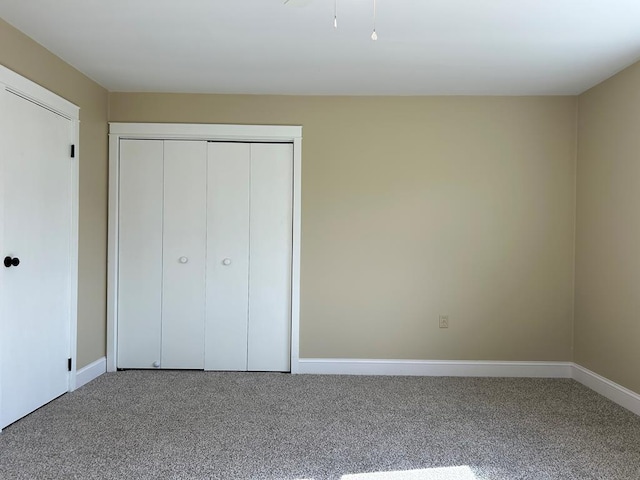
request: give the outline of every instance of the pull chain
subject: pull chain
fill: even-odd
[[[373,0],[373,31],[371,37],[372,40],[376,41],[378,38],[378,36],[376,32],[376,0]]]

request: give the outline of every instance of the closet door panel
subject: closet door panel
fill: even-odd
[[[162,346],[161,368],[192,369],[204,369],[205,282],[207,143],[203,141],[164,141],[164,192],[163,257]]]
[[[249,297],[248,358],[248,371],[290,371],[290,336],[291,314],[290,310],[291,284],[293,154],[292,144],[251,144],[250,211],[250,252]]]
[[[119,215],[118,314],[118,341],[117,364],[118,368],[153,368],[155,362],[160,362],[162,290],[162,227],[163,181],[163,142],[152,140],[121,140],[120,145]]]
[[[205,368],[209,370],[247,370],[248,277],[249,273],[249,175],[250,145],[239,143],[210,143],[208,148],[207,253],[207,308]]]

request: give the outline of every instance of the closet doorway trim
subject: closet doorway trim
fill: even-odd
[[[112,372],[116,371],[117,336],[118,244],[119,206],[118,202],[119,182],[119,148],[121,139],[138,139],[228,141],[271,143],[291,143],[293,147],[293,213],[291,309],[291,350],[290,366],[292,375],[299,372],[299,331],[300,309],[300,250],[301,228],[301,160],[302,126],[241,125],[213,124],[122,123],[110,122],[109,127],[109,212],[108,257],[107,345],[107,371]]]

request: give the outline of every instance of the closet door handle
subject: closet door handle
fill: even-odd
[[[223,265],[228,266],[231,264],[231,259],[227,258],[225,258],[222,262]]]
[[[6,256],[4,259],[4,263],[5,267],[9,268],[12,266],[16,267],[20,264],[20,260],[16,257],[12,258],[11,256]]]
[[[179,258],[179,262],[182,264],[186,264],[188,262],[188,258],[184,256],[183,256]]]

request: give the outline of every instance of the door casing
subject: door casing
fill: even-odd
[[[301,203],[302,126],[241,125],[211,124],[119,123],[109,123],[109,209],[107,315],[107,371],[112,372],[116,371],[117,347],[118,263],[118,241],[119,207],[118,198],[120,174],[119,169],[119,148],[121,139],[202,140],[206,141],[272,143],[293,143],[293,216],[291,310],[291,373],[298,373],[299,369],[300,273]]]

